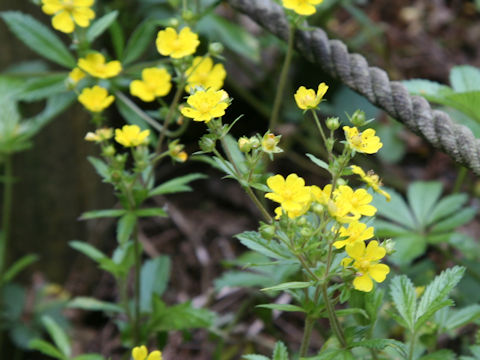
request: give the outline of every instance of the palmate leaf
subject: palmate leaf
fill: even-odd
[[[3,19],[11,31],[23,42],[31,49],[40,55],[58,64],[68,68],[72,68],[75,67],[76,63],[75,59],[55,33],[47,27],[39,22],[31,16],[23,14],[21,12],[9,11],[0,14]]]
[[[408,203],[413,211],[416,219],[421,227],[425,226],[429,215],[438,199],[440,198],[442,191],[442,184],[438,182],[433,181],[431,182],[414,182],[408,187],[407,194]]]
[[[288,360],[289,358],[288,352],[287,348],[283,342],[279,341],[275,344],[275,347],[273,353],[272,360]]]

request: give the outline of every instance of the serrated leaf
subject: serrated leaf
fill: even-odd
[[[447,306],[445,300],[447,296],[460,281],[465,271],[464,267],[456,266],[446,270],[439,275],[426,287],[425,291],[420,300],[415,316],[415,321],[419,321],[420,318],[426,314],[430,313],[432,308],[437,308],[437,306],[444,305],[439,308]]]
[[[68,243],[70,246],[78,251],[79,251],[91,259],[98,263],[105,259],[109,258],[103,253],[91,245],[85,242],[76,241],[72,241]]]
[[[414,182],[408,187],[407,194],[407,199],[419,225],[424,228],[428,222],[428,217],[432,210],[434,205],[438,200],[442,192],[442,183],[433,181],[431,182]]]
[[[125,244],[130,238],[134,230],[137,223],[137,216],[132,212],[128,212],[122,216],[118,222],[117,227],[117,241],[121,244]]]
[[[394,303],[395,307],[402,318],[405,322],[407,326],[411,331],[414,329],[416,317],[416,296],[415,289],[412,282],[405,274],[400,276],[395,276],[392,280],[390,286],[390,295]]]
[[[468,198],[468,194],[455,194],[442,198],[434,208],[429,217],[427,223],[432,224],[456,212],[467,202]]]
[[[198,308],[193,307],[189,302],[172,306],[166,306],[160,299],[156,298],[154,302],[152,315],[154,317],[150,326],[152,331],[186,330],[196,328],[207,328],[211,326],[215,318],[215,313],[212,312],[206,309]]]
[[[242,358],[246,360],[269,360],[271,359],[263,355],[253,354],[249,354],[247,355],[243,355]]]
[[[40,55],[60,65],[70,68],[73,68],[77,65],[75,59],[62,42],[49,28],[42,24],[32,17],[15,11],[2,12],[0,16],[1,16],[7,24],[10,30],[31,49]]]
[[[443,349],[421,357],[420,358],[419,360],[454,360],[456,359],[455,352],[454,354],[451,350]]]
[[[198,173],[193,173],[195,174],[190,174],[172,179],[158,186],[150,191],[149,196],[155,196],[174,193],[191,191],[192,189],[188,184],[193,181],[198,179],[202,179],[206,178],[206,175]]]
[[[385,349],[386,347],[390,347],[395,348],[398,352],[406,357],[407,353],[405,347],[403,343],[399,341],[391,339],[369,339],[361,341],[355,342],[350,346],[355,347],[365,347],[370,349],[381,350]]]
[[[261,291],[280,291],[294,289],[300,289],[309,287],[313,285],[313,283],[311,282],[288,282],[277,285],[261,289]]]
[[[130,64],[136,60],[145,52],[146,48],[154,42],[154,34],[156,30],[156,21],[154,21],[147,19],[137,27],[129,39],[125,49],[123,55],[122,61],[124,65]]]
[[[44,315],[41,320],[47,331],[57,347],[65,357],[71,357],[71,348],[69,339],[64,330],[54,321],[52,317]]]
[[[289,359],[288,350],[284,343],[280,341],[277,341],[273,352],[272,360],[287,360]]]
[[[98,299],[87,297],[76,297],[67,304],[67,308],[75,308],[85,310],[93,311],[114,312],[123,313],[124,309],[116,304],[98,300]]]
[[[480,318],[480,305],[474,304],[461,309],[452,309],[448,312],[448,316],[446,321],[444,325],[446,330],[454,330],[471,322],[479,318]]]
[[[471,91],[480,90],[480,70],[475,67],[467,65],[462,65],[460,66],[456,66],[451,69],[449,77],[450,77],[450,83],[455,92],[466,92]]]
[[[449,217],[437,223],[431,227],[431,233],[438,233],[442,232],[451,231],[471,221],[475,216],[478,211],[474,208],[464,208],[456,213],[456,214]]]
[[[98,218],[105,218],[118,217],[123,216],[126,212],[126,210],[122,209],[104,209],[102,210],[94,210],[83,213],[80,218],[82,220],[86,220]]]
[[[59,350],[49,343],[43,340],[39,339],[33,339],[29,344],[29,348],[32,350],[36,350],[40,352],[45,355],[61,360],[65,360],[67,359]]]
[[[288,252],[279,244],[274,242],[263,239],[259,233],[251,231],[248,231],[235,236],[245,246],[252,250],[260,253],[268,257],[276,259],[287,259],[290,257]]]
[[[277,310],[287,312],[305,312],[305,309],[302,308],[298,306],[289,304],[260,304],[262,305],[258,305],[255,307],[265,308],[273,310]]]
[[[111,25],[116,19],[118,15],[118,11],[115,10],[101,17],[96,20],[88,27],[86,35],[87,41],[91,43],[108,29]]]

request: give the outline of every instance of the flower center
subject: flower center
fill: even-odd
[[[359,134],[357,135],[352,137],[351,140],[352,145],[356,146],[358,146],[356,147],[361,146],[362,142],[362,139],[361,134]]]

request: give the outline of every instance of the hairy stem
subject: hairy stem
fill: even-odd
[[[302,357],[306,356],[308,351],[309,346],[313,327],[314,325],[315,319],[309,316],[308,315],[305,321],[304,330],[303,334],[302,341],[299,353],[299,356]]]
[[[135,226],[133,235],[134,241],[135,272],[134,293],[134,343],[138,345],[140,338],[140,285],[141,287],[140,281],[141,261],[140,246],[138,238],[138,220]]]
[[[269,128],[273,131],[277,124],[284,91],[285,86],[289,71],[293,54],[294,39],[295,35],[296,26],[290,23],[288,42],[288,47],[287,51],[282,68],[275,98],[274,102],[273,109],[270,119]]]
[[[330,324],[331,327],[335,335],[344,349],[347,345],[345,339],[342,329],[340,325],[333,306],[329,297],[328,298],[327,283],[322,286],[322,294],[324,298],[325,305]]]
[[[4,165],[4,190],[3,197],[2,226],[0,240],[0,280],[2,277],[3,273],[7,259],[7,253],[8,241],[10,234],[10,225],[12,202],[13,178],[13,169],[11,155],[6,155]]]

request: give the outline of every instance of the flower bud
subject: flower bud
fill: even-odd
[[[260,147],[261,144],[259,139],[257,137],[253,136],[252,136],[249,140],[252,148],[255,149],[259,147]]]
[[[260,233],[264,239],[271,240],[275,235],[275,226],[267,224],[262,224],[260,227]]]
[[[238,146],[240,150],[241,151],[245,153],[249,153],[252,147],[253,146],[251,146],[249,138],[248,138],[244,136],[238,139]]]
[[[385,248],[387,255],[390,255],[394,253],[395,251],[395,242],[391,239],[387,239],[387,240],[383,242],[382,246]]]
[[[269,154],[283,152],[283,150],[277,146],[280,141],[281,135],[276,136],[268,131],[263,137],[261,143],[262,151]]]
[[[195,15],[195,13],[189,10],[184,10],[182,14],[182,18],[187,22],[188,22],[194,19]]]
[[[180,24],[178,19],[176,18],[170,18],[168,21],[168,26],[170,27],[177,28],[179,25]]]
[[[318,203],[316,203],[312,205],[311,209],[315,214],[319,215],[323,214],[324,210],[324,206]]]
[[[366,121],[366,116],[364,111],[357,109],[353,114],[350,119],[351,123],[357,127],[361,127],[361,126],[365,125]]]
[[[339,118],[337,117],[328,117],[326,121],[326,125],[329,130],[334,131],[338,129],[340,125]]]
[[[115,151],[115,147],[113,145],[109,145],[105,147],[104,147],[102,151],[102,155],[105,157],[110,157],[114,156],[116,152]]]
[[[301,236],[306,237],[310,237],[312,235],[312,231],[311,229],[307,227],[303,227],[300,231]]]
[[[299,217],[296,222],[296,223],[298,226],[302,226],[306,225],[307,221],[305,218],[306,217],[301,216],[303,217]]]
[[[208,51],[213,56],[218,56],[222,54],[224,50],[224,45],[218,42],[213,42],[211,43],[210,43]]]
[[[203,135],[199,142],[200,149],[205,152],[212,152],[216,145],[216,136],[212,134]]]

